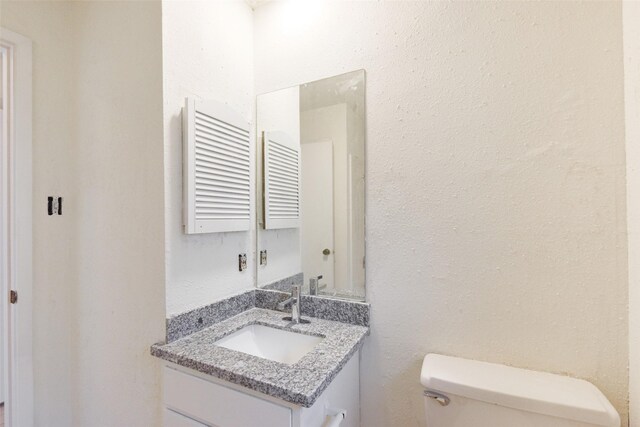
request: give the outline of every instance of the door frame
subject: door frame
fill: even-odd
[[[0,189],[1,206],[0,219],[2,239],[2,271],[4,275],[0,299],[5,308],[3,312],[4,362],[3,367],[5,382],[5,425],[13,427],[33,427],[33,342],[32,319],[33,308],[32,287],[33,279],[32,246],[32,43],[28,38],[0,27],[0,48],[4,56],[3,74],[8,79],[3,82],[4,116],[2,146],[3,153],[2,160],[3,185]],[[9,304],[9,290],[18,291],[18,304]]]

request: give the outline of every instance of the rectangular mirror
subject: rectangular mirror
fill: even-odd
[[[303,293],[330,297],[361,300],[365,298],[365,81],[364,69],[264,94],[257,96],[256,140],[257,166],[257,287],[289,291],[294,284],[303,285]]]

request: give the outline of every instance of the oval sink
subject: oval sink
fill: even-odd
[[[321,342],[323,338],[275,328],[267,326],[266,325],[248,325],[233,333],[215,342],[214,344],[222,347],[279,362],[287,364],[294,364]]]

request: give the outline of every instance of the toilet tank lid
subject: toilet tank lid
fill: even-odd
[[[607,427],[620,427],[620,417],[606,397],[590,382],[569,377],[522,369],[496,364],[434,354],[428,354],[423,361],[421,376],[421,384],[428,389],[511,408]]]

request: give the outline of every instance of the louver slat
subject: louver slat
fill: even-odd
[[[264,132],[264,151],[265,213],[265,229],[296,228],[300,226],[300,147],[285,132]]]
[[[203,101],[187,99],[183,114],[184,148],[184,212],[185,232],[189,234],[238,231],[250,230],[251,202],[251,157],[249,124],[227,107],[211,101]]]

